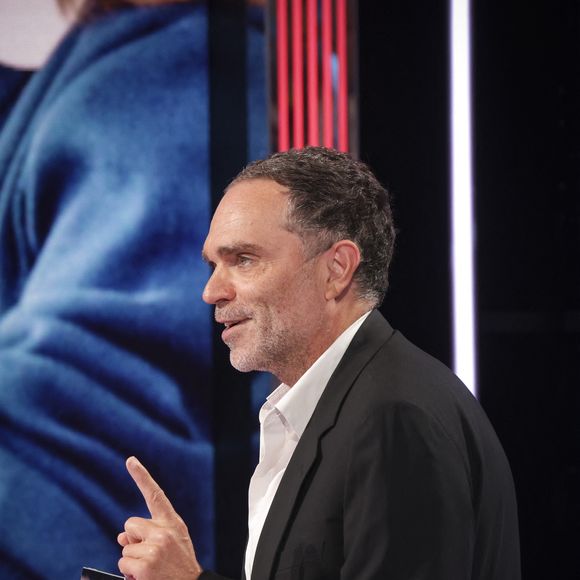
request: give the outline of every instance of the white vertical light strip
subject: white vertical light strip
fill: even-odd
[[[451,44],[450,48],[451,62],[450,88],[451,98],[451,173],[452,177],[451,206],[452,229],[451,236],[452,251],[453,337],[454,371],[474,394],[476,394],[476,357],[474,259],[474,223],[473,200],[471,112],[471,77],[470,0],[450,0],[451,24]]]

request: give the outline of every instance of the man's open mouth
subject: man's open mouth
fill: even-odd
[[[231,328],[249,319],[245,318],[243,319],[237,320],[227,321],[223,323],[227,329]]]
[[[222,333],[222,340],[226,341],[231,333],[236,332],[236,328],[242,325],[246,322],[250,320],[249,318],[244,318],[240,319],[219,321],[225,327]]]

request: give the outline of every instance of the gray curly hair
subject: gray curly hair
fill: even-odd
[[[381,304],[388,286],[388,275],[396,236],[388,192],[379,182],[367,165],[354,159],[348,154],[322,147],[307,147],[274,154],[265,159],[252,162],[233,179],[228,188],[239,182],[254,179],[270,179],[287,188],[290,197],[286,228],[302,237],[308,254],[315,255],[327,249],[334,243],[343,239],[351,240],[357,245],[361,253],[361,261],[354,277],[360,298],[368,301],[375,307]]]

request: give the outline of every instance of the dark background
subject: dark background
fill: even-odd
[[[577,553],[580,537],[580,394],[580,195],[580,4],[576,1],[483,0],[473,3],[474,156],[477,242],[479,397],[499,435],[512,466],[519,500],[523,579],[579,578]],[[360,101],[360,153],[393,192],[400,237],[391,279],[391,288],[383,309],[393,324],[424,349],[451,365],[449,245],[449,94],[448,3],[425,0],[414,2],[359,2]]]
[[[479,389],[479,398],[496,429],[510,460],[518,493],[523,575],[525,580],[580,577],[576,554],[580,539],[580,394],[580,147],[580,4],[575,0],[482,0],[473,2],[473,103]],[[399,234],[389,293],[382,309],[392,324],[419,346],[452,367],[449,210],[450,173],[449,144],[449,4],[440,0],[395,1],[362,0],[358,1],[359,153],[392,192]],[[217,569],[231,575],[239,574],[247,526],[247,483],[253,468],[254,450],[249,443],[257,425],[251,399],[250,376],[233,372],[227,363],[216,367],[216,384],[227,385],[227,405],[216,397],[216,509]],[[227,0],[215,0],[209,18],[213,33],[228,34],[228,47],[212,47],[212,173],[217,204],[223,185],[246,161],[245,127],[236,125],[244,116],[244,46],[243,15]],[[216,335],[216,352],[223,362],[228,356]]]

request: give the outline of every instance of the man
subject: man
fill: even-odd
[[[231,183],[215,213],[202,254],[213,270],[202,297],[215,307],[216,320],[224,325],[222,337],[231,349],[231,364],[241,371],[263,370],[272,372],[283,384],[270,396],[260,412],[261,434],[260,460],[249,486],[249,534],[244,569],[246,579],[369,579],[512,580],[520,577],[516,501],[508,463],[491,425],[472,395],[446,367],[409,343],[375,311],[384,296],[395,236],[388,195],[366,166],[341,153],[320,147],[277,154],[249,166]],[[220,578],[199,566],[186,530],[168,500],[143,468],[133,457],[127,466],[147,501],[153,519],[130,518],[118,540],[124,547],[119,569],[137,579]]]

